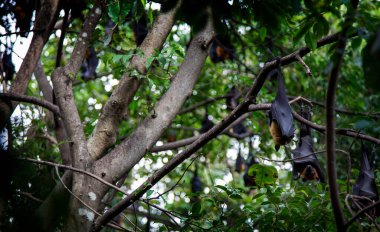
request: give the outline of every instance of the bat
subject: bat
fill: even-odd
[[[214,125],[214,124],[209,118],[209,117],[208,113],[206,113],[202,122],[202,126],[200,130],[200,133],[204,133],[211,129]]]
[[[234,48],[228,39],[218,36],[213,39],[213,40],[210,47],[209,54],[210,57],[213,63],[223,62],[229,59],[232,60],[235,56],[234,52]]]
[[[374,157],[375,155],[373,152],[372,155],[368,149],[367,149],[362,140],[361,149],[361,162],[359,175],[356,180],[356,182],[353,187],[353,195],[359,196],[366,197],[373,201],[378,201],[379,197],[375,181],[373,162],[369,156]],[[357,202],[363,207],[367,206],[374,203],[365,199],[361,199]],[[352,209],[356,210],[357,209],[355,205],[353,205]],[[377,214],[380,213],[380,209],[376,209]]]
[[[96,78],[96,69],[99,63],[99,59],[97,57],[94,47],[91,47],[87,49],[85,58],[82,63],[81,68],[81,74],[83,79],[86,80],[90,80]]]
[[[7,49],[6,50],[3,54],[2,61],[2,68],[4,73],[4,77],[5,81],[9,81],[12,80],[15,72],[15,66],[12,61],[12,52]]]
[[[298,179],[300,176],[303,181],[307,181],[316,180],[325,183],[325,177],[321,167],[319,161],[314,153],[313,147],[313,143],[311,135],[310,129],[306,124],[301,124],[300,133],[300,138],[298,143],[296,149],[292,151],[293,159],[293,179]],[[301,106],[301,116],[307,120],[310,120],[310,107],[307,111]]]
[[[256,176],[252,176],[248,174],[249,168],[253,165],[258,163],[255,159],[252,153],[249,153],[248,156],[246,163],[246,168],[243,177],[244,183],[246,187],[252,186],[256,186],[256,182],[255,180]]]
[[[240,98],[241,94],[238,89],[234,86],[233,86],[228,93],[228,97],[226,99],[226,105],[228,110],[233,110],[238,104],[238,99]]]
[[[235,162],[235,171],[239,173],[240,173],[244,170],[246,165],[245,160],[242,156],[241,153],[240,148]]]
[[[278,88],[276,98],[272,103],[271,108],[269,113],[270,125],[270,132],[275,144],[276,152],[281,147],[279,146],[284,145],[290,142],[294,136],[294,131],[292,111],[288,102],[288,99],[286,95],[285,85],[283,77],[280,68],[276,68],[276,69],[272,71],[268,74],[268,78],[272,78],[277,77],[278,84]]]
[[[191,187],[192,193],[197,193],[202,192],[203,188],[203,185],[201,181],[199,176],[198,175],[197,166],[196,166],[193,177],[192,176],[191,183]]]
[[[147,23],[144,17],[141,18],[141,19],[137,21],[133,21],[132,27],[133,25],[133,30],[135,41],[137,46],[140,46],[144,40],[148,32],[147,25]]]

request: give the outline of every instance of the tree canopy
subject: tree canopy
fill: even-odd
[[[0,5],[0,76],[2,83],[0,94],[0,231],[7,231],[216,231],[365,231],[380,230],[378,187],[380,183],[378,149],[380,142],[380,1],[250,0],[151,0],[124,1],[42,0],[5,0]]]

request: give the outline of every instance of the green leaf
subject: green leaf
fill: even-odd
[[[191,209],[192,214],[196,216],[199,215],[202,209],[202,205],[200,201],[196,202],[192,207],[192,211]]]
[[[151,196],[151,194],[155,191],[151,190],[148,190],[146,193],[147,197]]]
[[[312,50],[315,50],[317,47],[317,39],[315,35],[315,34],[310,31],[308,31],[305,36],[305,42],[308,47]]]
[[[271,185],[275,183],[278,177],[277,169],[276,168],[272,166],[268,166],[260,164],[254,164],[249,168],[248,173],[249,176],[253,176],[257,185],[260,186]]]
[[[120,10],[119,3],[118,1],[113,1],[115,2],[110,3],[108,7],[108,14],[110,18],[111,18],[113,22],[117,23],[119,18],[119,14]]]
[[[263,28],[260,28],[259,33],[260,40],[263,41],[265,40],[267,33],[267,29],[265,27],[261,27]]]

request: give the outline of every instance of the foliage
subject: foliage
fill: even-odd
[[[166,176],[135,205],[136,210],[164,216],[161,211],[146,204],[146,200],[172,213],[184,231],[204,230],[217,231],[307,231],[334,231],[335,223],[326,184],[311,182],[304,183],[299,180],[292,180],[291,163],[272,162],[266,159],[279,160],[291,158],[290,149],[295,149],[297,138],[286,147],[276,152],[269,132],[267,112],[253,112],[244,123],[255,135],[240,141],[222,134],[195,153],[198,172],[204,187],[201,193],[191,193],[191,181],[195,167],[188,160]],[[202,101],[227,94],[233,86],[243,92],[253,81],[266,61],[291,53],[305,45],[313,51],[303,59],[311,70],[313,77],[307,76],[303,67],[298,62],[282,67],[288,96],[300,96],[321,103],[325,102],[328,76],[333,65],[332,60],[335,44],[317,48],[317,39],[340,31],[349,1],[316,1],[312,0],[296,1],[286,0],[250,1],[210,1],[215,9],[214,20],[217,34],[227,37],[234,47],[235,59],[214,64],[208,57],[190,98],[185,102],[184,109]],[[142,84],[129,107],[128,118],[120,126],[116,145],[136,128],[142,119],[150,115],[154,106],[169,87],[185,56],[190,40],[202,26],[202,4],[197,1],[187,1],[188,6],[177,15],[178,19],[163,48],[147,60],[148,74],[140,75],[128,65],[133,56],[142,52],[135,45],[131,18],[137,20],[146,16],[149,28],[157,14],[156,3],[138,0],[125,2],[115,0],[108,3],[107,10],[91,40],[100,61],[96,71],[99,78],[85,82],[78,73],[74,87],[74,97],[83,123],[86,136],[90,135],[96,124],[102,108],[115,87],[126,73],[139,78]],[[336,124],[337,128],[352,128],[380,139],[379,114],[380,110],[379,83],[379,58],[371,53],[380,23],[380,1],[362,0],[360,4],[345,53],[338,84],[336,107],[360,114],[337,113]],[[17,117],[19,123],[14,123],[14,136],[13,149],[19,157],[29,157],[61,163],[58,147],[61,144],[53,144],[44,138],[49,126],[46,122],[47,112],[33,105],[23,105]],[[175,131],[176,140],[198,135],[206,110],[214,123],[221,121],[229,112],[223,99],[214,101],[206,107],[200,107],[189,113],[178,115],[156,144],[166,144],[170,130]],[[18,191],[31,193],[37,198],[44,199],[58,181],[52,168],[23,163],[14,176],[12,184]],[[349,185],[353,185],[357,176],[360,162],[360,140],[338,135],[336,143],[339,149],[350,151],[352,169],[347,173],[348,163],[345,154],[337,153],[337,166],[340,192],[344,195],[347,190],[346,177],[350,174]],[[177,154],[180,149],[148,154],[132,169],[124,185],[133,190],[155,171],[159,169]],[[256,177],[258,187],[244,187],[243,173],[236,173],[233,168],[237,153],[241,148],[243,157],[247,159],[251,140],[254,144],[252,152],[259,162],[247,170]],[[12,207],[5,223],[10,223],[33,212],[39,204],[21,195],[12,195]],[[41,59],[45,71],[50,78],[55,67],[56,48],[61,33],[57,30],[53,33],[44,49]],[[74,19],[65,38],[64,65],[70,57],[82,23],[79,19]],[[268,80],[256,99],[260,103],[271,103],[276,94],[276,82]],[[121,224],[132,230],[134,222],[141,228],[147,223],[146,216],[136,217],[130,213]],[[315,104],[313,108],[312,122],[325,125],[325,109]],[[324,134],[312,131],[315,151],[325,150]],[[41,97],[36,79],[33,77],[28,86],[27,95]],[[368,220],[362,218],[359,223],[353,224],[351,230],[375,228]],[[118,26],[110,37],[105,36],[105,26],[109,18]],[[159,220],[151,224],[151,228],[164,231],[172,228]],[[341,202],[345,218],[351,217],[342,197]],[[322,152],[318,157],[324,167],[327,162]],[[112,204],[121,200],[122,195],[117,194]],[[298,105],[292,105],[293,110],[299,111]],[[376,171],[380,160],[376,155]],[[380,176],[378,172],[376,182],[380,184]],[[173,186],[173,190],[161,195]],[[297,134],[300,124],[296,122]]]

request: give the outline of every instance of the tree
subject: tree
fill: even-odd
[[[359,171],[362,153],[368,148],[380,144],[378,81],[380,45],[378,1],[236,1],[129,1],[19,1],[7,0],[1,6],[1,25],[5,33],[1,35],[2,62],[1,73],[3,87],[0,97],[0,125],[2,132],[0,217],[2,230],[79,231],[159,229],[164,230],[289,230],[302,231],[314,229],[343,231],[348,230],[379,228],[373,210],[378,204],[378,198],[352,193]],[[292,126],[298,130],[281,143],[280,150],[275,149],[268,124],[268,112],[279,128]],[[312,157],[313,162],[320,162],[319,179],[326,173],[328,182],[292,180],[292,164],[295,177],[314,178],[313,166],[297,165],[306,157]],[[14,67],[12,56],[17,54],[15,43],[32,34],[27,52],[19,68]],[[284,95],[278,106],[274,99],[283,82],[288,98]],[[273,107],[284,113],[283,107],[288,108],[285,126]],[[297,149],[305,140],[309,143],[309,155]],[[372,164],[368,170],[370,181],[374,181]]]

